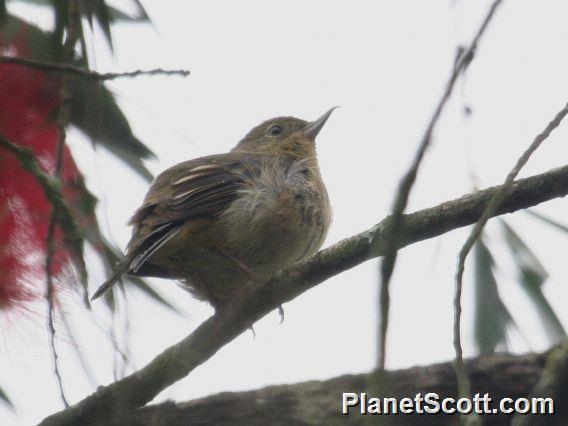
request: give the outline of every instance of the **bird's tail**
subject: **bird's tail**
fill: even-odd
[[[96,299],[103,295],[118,281],[122,278],[122,275],[128,271],[130,262],[126,258],[117,264],[117,265],[111,277],[99,287],[91,297],[91,301]]]

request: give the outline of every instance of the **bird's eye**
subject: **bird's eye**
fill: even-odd
[[[281,134],[282,134],[283,130],[281,126],[277,125],[274,125],[269,128],[267,133],[271,136],[277,136]]]

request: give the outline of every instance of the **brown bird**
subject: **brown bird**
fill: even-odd
[[[125,257],[118,264],[113,274],[93,295],[93,299],[102,295],[125,274],[176,279],[181,281],[196,297],[209,301],[217,310],[230,302],[237,292],[248,283],[265,279],[278,270],[314,253],[320,248],[326,236],[331,218],[331,211],[326,189],[322,181],[316,155],[315,139],[334,109],[333,107],[317,120],[309,122],[293,117],[279,117],[264,122],[250,131],[231,152],[203,157],[177,164],[160,174],[153,182],[142,204],[129,221],[133,228],[132,238],[128,244]]]

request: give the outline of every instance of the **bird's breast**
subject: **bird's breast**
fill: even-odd
[[[289,165],[277,162],[263,166],[256,174],[246,181],[238,196],[219,219],[217,225],[220,229],[219,235],[223,235],[223,246],[260,274],[269,274],[317,251],[324,241],[330,222],[330,211],[328,197],[317,167],[310,167],[307,162],[298,161]]]

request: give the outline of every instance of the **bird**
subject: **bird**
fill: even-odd
[[[331,209],[327,191],[322,179],[317,159],[315,139],[336,107],[311,122],[290,116],[276,117],[263,122],[248,132],[231,151],[185,161],[171,167],[158,175],[152,183],[141,205],[127,223],[134,228],[124,256],[117,264],[110,278],[100,286],[92,296],[92,300],[101,296],[125,275],[175,279],[198,299],[207,301],[217,310],[227,307],[243,289],[252,283],[268,279],[275,272],[313,254],[322,246],[331,222]]]

